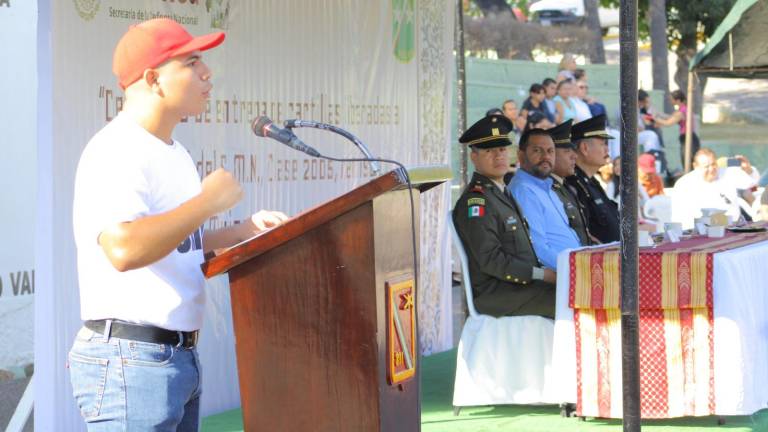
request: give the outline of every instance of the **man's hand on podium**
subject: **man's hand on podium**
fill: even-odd
[[[259,233],[277,226],[288,220],[288,216],[281,212],[262,210],[253,215],[242,223],[232,225],[213,231],[206,230],[204,236],[204,253],[214,252],[216,255],[228,248],[253,237]]]
[[[290,218],[282,212],[276,211],[261,210],[251,216],[250,220],[253,225],[253,233],[254,235],[260,232],[277,226],[278,226]]]

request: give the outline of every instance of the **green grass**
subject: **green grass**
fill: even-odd
[[[762,175],[768,168],[768,125],[756,124],[703,124],[701,130],[702,146],[711,148],[719,156],[732,156],[739,154],[746,156]]]
[[[574,418],[562,418],[559,414],[559,408],[555,406],[516,406],[512,405],[485,407],[464,407],[457,418],[453,414],[452,401],[456,350],[425,357],[422,362],[422,432],[472,432],[495,431],[548,432],[584,432],[622,431],[621,420],[589,419],[585,421]],[[642,422],[642,431],[661,432],[683,431],[688,432],[714,432],[718,431],[739,432],[768,432],[768,410],[763,410],[751,416],[725,417],[726,424],[717,426],[717,417],[693,417],[664,420],[646,420]],[[204,418],[202,432],[242,432],[241,414],[239,409]]]

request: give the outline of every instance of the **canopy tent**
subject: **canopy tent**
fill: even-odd
[[[768,3],[764,0],[739,0],[713,34],[706,46],[694,57],[690,64],[690,70],[698,74],[713,77],[748,78],[768,78],[768,38],[763,37],[765,30],[768,26]]]

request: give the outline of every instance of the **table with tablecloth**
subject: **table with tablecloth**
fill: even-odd
[[[641,414],[643,418],[664,418],[707,415],[747,415],[768,406],[768,232],[729,234],[722,238],[695,237],[676,243],[640,248],[639,267]],[[555,400],[577,403],[577,413],[582,416],[620,418],[622,414],[621,344],[619,270],[620,252],[617,244],[562,252],[558,258],[557,299],[551,382],[555,384],[550,390]]]

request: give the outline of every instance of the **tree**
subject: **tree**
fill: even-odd
[[[668,31],[668,41],[677,54],[677,69],[675,75],[675,81],[681,90],[686,91],[688,83],[688,73],[690,62],[697,52],[697,45],[700,39],[707,40],[729,12],[736,0],[702,0],[698,1],[682,0],[667,0]],[[706,79],[702,79],[694,88],[694,94],[687,97],[693,101],[695,111],[700,114],[702,110],[703,92],[706,85]]]
[[[472,0],[480,10],[485,18],[492,20],[501,20],[499,21],[516,20],[511,6],[505,0]],[[508,58],[510,55],[510,51],[504,42],[500,40],[500,43],[495,44],[494,47],[498,54],[499,58]]]
[[[664,92],[664,109],[667,113],[672,111],[671,102],[668,97],[669,93],[669,75],[667,40],[666,32],[667,28],[666,9],[666,0],[650,0],[647,17],[650,31],[652,62],[652,68],[653,88]]]
[[[585,12],[585,20],[587,28],[590,30],[590,61],[594,64],[603,64],[606,62],[605,58],[605,54],[602,37],[602,29],[598,14],[598,0],[584,0]]]
[[[666,11],[667,23],[666,30],[668,47],[676,53],[678,58],[676,66],[675,81],[680,90],[687,91],[688,68],[692,57],[696,54],[698,42],[706,42],[720,23],[729,12],[736,0],[666,0]],[[647,18],[649,11],[649,0],[638,0],[638,6],[640,19],[638,24],[639,37],[646,40],[649,36],[649,23]],[[697,86],[692,99],[697,112],[701,113],[701,96],[707,80],[702,80]],[[604,6],[619,7],[619,0],[600,0]]]

